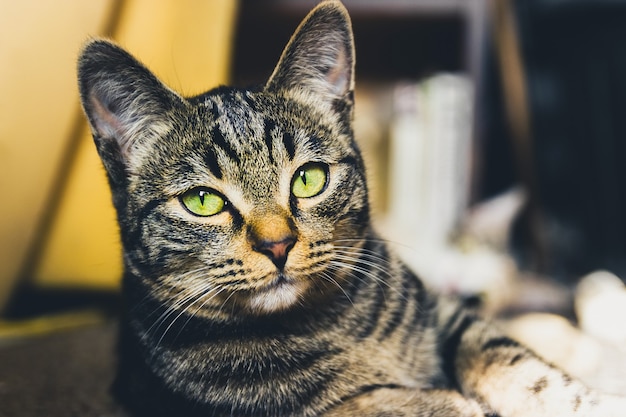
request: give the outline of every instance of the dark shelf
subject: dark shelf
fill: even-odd
[[[380,81],[404,79],[417,79],[437,71],[457,71],[469,69],[468,59],[470,44],[468,34],[475,33],[468,25],[473,25],[468,18],[472,13],[473,5],[479,1],[443,0],[391,0],[382,2],[370,0],[343,1],[352,18],[357,54],[356,72],[358,79],[374,79]],[[243,0],[240,4],[233,69],[233,82],[238,85],[260,84],[267,79],[295,28],[308,12],[318,2],[309,0],[280,0],[260,1]]]

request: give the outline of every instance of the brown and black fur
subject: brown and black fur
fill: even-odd
[[[297,30],[266,85],[256,90],[223,87],[186,99],[169,89],[130,55],[108,41],[94,40],[86,45],[78,62],[81,99],[111,186],[123,241],[125,269],[123,288],[126,306],[120,343],[121,360],[115,389],[119,399],[135,416],[482,416],[626,416],[621,400],[599,396],[552,367],[451,300],[436,297],[391,252],[371,228],[364,166],[352,133],[354,73],[354,49],[349,17],[340,2],[328,1],[315,8]],[[291,178],[300,167],[312,161],[325,165],[329,176],[322,194],[300,200],[290,193]],[[179,196],[195,187],[209,187],[225,198],[225,210],[211,217],[197,217],[184,209]]]

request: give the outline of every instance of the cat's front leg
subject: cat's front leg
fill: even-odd
[[[626,399],[602,394],[587,388],[584,384],[544,361],[527,348],[501,333],[494,327],[482,321],[467,320],[459,329],[460,339],[456,353],[456,377],[464,395],[477,398],[484,402],[499,415],[510,417],[611,417],[626,416]]]
[[[342,417],[349,416],[372,417],[425,417],[429,416],[446,417],[483,417],[484,414],[476,402],[463,398],[458,392],[445,390],[419,390],[407,388],[379,388],[349,399],[323,415],[327,417]]]

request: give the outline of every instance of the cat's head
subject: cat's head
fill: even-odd
[[[266,85],[254,91],[222,87],[197,97],[185,98],[168,88],[128,53],[109,41],[95,40],[88,43],[81,53],[78,70],[81,98],[100,155],[107,172],[121,228],[127,278],[141,281],[155,297],[180,309],[189,309],[200,315],[235,309],[260,314],[285,310],[309,299],[334,293],[350,274],[342,271],[341,264],[349,264],[351,255],[369,228],[368,200],[362,161],[352,135],[354,71],[354,49],[349,17],[340,2],[324,2],[314,9],[296,30]]]

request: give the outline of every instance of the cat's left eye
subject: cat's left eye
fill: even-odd
[[[215,215],[223,211],[227,201],[214,191],[203,187],[192,189],[184,193],[180,198],[182,205],[190,212],[195,215],[205,217]]]
[[[317,163],[310,163],[304,165],[297,170],[292,181],[291,191],[294,196],[298,198],[309,198],[319,195],[324,189],[327,183],[328,173],[328,169],[325,164]]]

